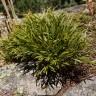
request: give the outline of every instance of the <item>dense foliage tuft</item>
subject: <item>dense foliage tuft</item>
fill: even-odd
[[[19,26],[16,27],[8,39],[3,41],[2,49],[5,54],[5,58],[7,61],[16,62],[17,62],[24,71],[25,73],[30,71],[33,70],[33,75],[37,78],[37,82],[39,80],[41,80],[41,85],[42,87],[52,85],[56,85],[59,83],[63,84],[67,80],[76,78],[80,73],[81,72],[73,71],[72,70],[77,68],[73,66],[80,64],[78,59],[82,56],[84,55],[83,52],[85,46],[86,36],[86,30],[81,26],[79,22],[76,22],[79,20],[74,19],[74,15],[69,14],[52,12],[53,11],[48,10],[48,12],[44,12],[43,14],[28,14],[25,19],[23,24]]]

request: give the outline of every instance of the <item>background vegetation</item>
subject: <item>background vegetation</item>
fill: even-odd
[[[17,13],[19,13],[19,14],[23,12],[24,13],[25,13],[30,10],[33,12],[38,12],[42,11],[42,10],[47,8],[50,7],[57,9],[66,7],[78,4],[84,3],[84,0],[12,0],[14,1],[14,5]],[[1,3],[0,5],[0,9],[1,13],[3,9],[4,12],[4,9]]]

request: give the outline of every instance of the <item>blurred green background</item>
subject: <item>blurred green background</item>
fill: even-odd
[[[73,5],[85,3],[85,1],[83,0],[13,0],[16,12],[17,13],[25,13],[29,11],[30,10],[33,12],[40,12],[45,9],[49,7],[56,9],[61,9],[67,7],[73,6]],[[0,12],[3,12],[4,10],[2,3],[0,1]]]

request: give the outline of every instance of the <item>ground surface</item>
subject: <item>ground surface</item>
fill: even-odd
[[[96,77],[92,77],[94,78],[91,78],[91,80],[86,80],[86,82],[82,82],[78,85],[73,88],[68,90],[64,95],[65,96],[96,96]]]
[[[27,75],[22,75],[22,71],[18,70],[15,65],[16,64],[10,64],[12,65],[7,65],[0,68],[0,96],[35,96],[36,94],[39,95],[47,95],[45,94],[49,95],[56,94],[60,88],[61,87],[56,88],[53,90],[54,89],[48,90],[50,89],[46,90],[41,90],[40,86],[36,86],[35,77],[34,79],[31,75],[31,73],[25,74]],[[96,78],[95,76],[91,78],[89,79],[91,80],[86,80],[85,82],[81,82],[81,83],[72,88],[69,88],[65,94],[62,96],[96,96]]]
[[[27,75],[22,75],[22,71],[18,70],[15,65],[16,64],[10,64],[12,65],[7,65],[0,68],[0,96],[35,96],[35,94],[42,95],[40,96],[44,95],[49,94],[53,95],[51,94],[56,94],[56,92],[60,89],[59,87],[54,90],[50,89],[52,90],[43,90],[39,87],[41,86],[36,86],[35,78],[32,77],[31,73],[25,74]]]

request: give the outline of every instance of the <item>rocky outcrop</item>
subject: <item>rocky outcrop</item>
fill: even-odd
[[[26,74],[27,75],[22,75],[22,71],[21,71],[17,68],[16,68],[15,64],[10,64],[12,65],[7,65],[3,67],[0,68],[0,96],[35,96],[39,95],[43,96],[41,95],[47,95],[45,94],[49,95],[56,94],[60,88],[60,86],[56,87],[58,88],[52,89],[53,88],[45,89],[40,89],[42,88],[38,85],[39,86],[36,86],[36,82],[34,77],[32,77],[31,72]]]
[[[52,89],[53,88],[45,89],[40,89],[42,88],[38,85],[37,87],[36,84],[35,79],[36,78],[32,77],[31,72],[26,74],[27,75],[22,75],[22,71],[19,70],[15,65],[16,64],[10,64],[12,65],[7,65],[3,67],[0,68],[0,96],[39,96],[37,95],[42,96],[53,95],[57,93],[60,88],[60,86],[56,87],[58,88]],[[92,77],[94,78],[91,78],[91,80],[85,80],[85,82],[81,82],[81,83],[72,88],[69,88],[66,93],[65,92],[63,96],[96,96],[96,77]]]

